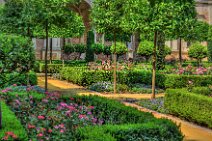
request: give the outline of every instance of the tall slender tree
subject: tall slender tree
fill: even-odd
[[[131,5],[124,7],[129,10],[127,10],[127,11],[130,16],[131,20],[129,21],[133,21],[134,24],[129,24],[129,27],[135,27],[140,28],[145,32],[150,32],[154,33],[154,47],[152,63],[152,98],[155,98],[155,92],[156,72],[156,60],[157,44],[161,44],[156,42],[158,42],[158,34],[162,34],[161,39],[162,37],[161,42],[164,42],[165,35],[173,30],[176,21],[174,21],[176,13],[176,5],[172,1],[158,0],[148,0],[148,4],[150,5],[146,12],[147,16],[147,17],[143,19],[142,17],[143,17],[145,13],[141,13],[138,11],[143,11],[144,7],[140,6],[138,6],[138,3],[143,1],[136,0],[132,0]]]
[[[114,1],[108,0],[95,0],[93,3],[93,5],[91,13],[92,23],[94,26],[97,32],[102,33],[106,33],[108,32],[113,33],[113,40],[115,48],[114,51],[113,58],[114,65],[113,63],[114,69],[114,76],[113,74],[114,80],[114,95],[116,92],[116,80],[117,82],[116,75],[117,62],[116,45],[117,33],[122,33],[123,31],[122,27],[120,26],[121,24],[122,19],[123,15],[123,1],[119,0]]]

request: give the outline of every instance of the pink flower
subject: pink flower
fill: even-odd
[[[43,137],[43,135],[44,134],[40,133],[36,136],[41,137]]]
[[[36,127],[34,125],[28,124],[27,128],[30,129],[34,129]]]
[[[45,118],[45,117],[41,115],[37,117],[39,118],[37,119],[44,120]]]
[[[50,129],[47,130],[49,131],[47,132],[52,133],[52,130]]]
[[[90,109],[94,109],[94,106],[89,106]]]
[[[17,84],[13,84],[13,86],[17,86]]]
[[[64,133],[64,130],[62,129],[61,128],[60,133]]]
[[[79,117],[81,119],[85,118],[87,116],[85,115],[80,114]]]

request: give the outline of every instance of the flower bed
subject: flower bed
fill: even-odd
[[[149,137],[150,140],[156,138],[159,140],[173,138],[173,140],[179,141],[182,140],[182,136],[178,129],[176,125],[168,120],[157,119],[153,117],[153,115],[149,113],[140,112],[134,108],[124,106],[124,105],[116,101],[98,97],[90,96],[77,96],[71,97],[67,96],[59,97],[59,93],[47,93],[44,95],[31,91],[25,92],[14,92],[8,91],[2,94],[5,99],[7,103],[15,113],[20,120],[22,124],[25,128],[27,132],[29,139],[34,140],[74,140],[79,139],[79,130],[85,127],[95,128],[94,132],[86,132],[92,135],[95,131],[105,129],[104,127],[110,126],[114,129],[120,129],[119,132],[113,132],[116,130],[112,130],[108,133],[104,131],[101,134],[106,137],[108,135],[106,134],[117,135],[113,137],[117,140],[122,140],[119,138],[119,134],[124,138],[129,139],[126,137],[134,136],[135,133],[140,132],[139,136],[134,137],[135,140],[139,140],[141,136],[145,137]],[[129,126],[125,124],[130,124],[128,130],[125,129]],[[162,127],[164,132],[159,131]],[[92,141],[98,140],[97,138]],[[156,133],[153,136],[152,133]]]

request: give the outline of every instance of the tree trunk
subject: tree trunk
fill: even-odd
[[[154,45],[153,56],[152,60],[153,58],[152,63],[152,68],[153,66],[152,73],[152,94],[151,98],[154,99],[155,99],[155,91],[156,77],[156,54],[157,40],[157,32],[155,32],[154,35]]]
[[[46,44],[45,57],[45,92],[49,91],[48,90],[48,83],[47,72],[48,66],[47,62],[48,50],[48,20],[46,20],[45,30],[46,34]]]
[[[179,38],[179,61],[181,67],[182,65],[182,40],[183,39]]]
[[[53,48],[52,44],[53,46],[52,42],[52,38],[50,38],[50,64],[52,64],[52,55],[53,49],[52,46]]]
[[[116,85],[117,81],[116,76],[117,78],[116,74],[117,66],[117,60],[116,47],[116,33],[114,33],[114,48],[115,46],[114,53],[114,74],[113,72],[114,80],[114,94],[116,94]]]

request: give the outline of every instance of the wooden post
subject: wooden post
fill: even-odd
[[[46,35],[46,44],[45,57],[45,92],[49,91],[48,90],[48,78],[47,74],[48,64],[47,65],[48,61],[47,63],[48,49],[48,20],[46,20],[46,25],[45,29]]]

